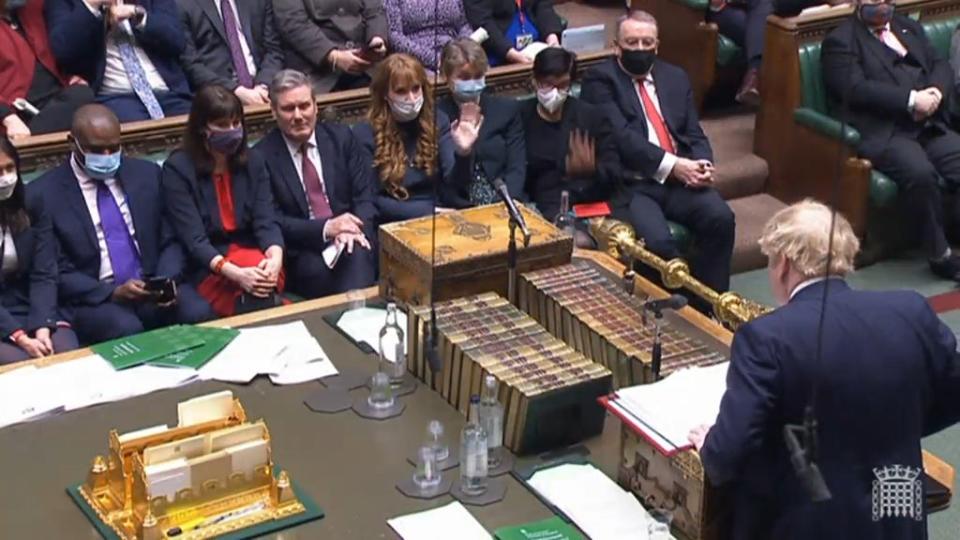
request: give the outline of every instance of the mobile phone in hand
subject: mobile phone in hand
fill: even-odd
[[[176,284],[171,278],[163,277],[153,277],[145,279],[145,289],[153,295],[156,302],[161,304],[170,302],[176,299]]]

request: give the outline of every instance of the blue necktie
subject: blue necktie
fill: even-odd
[[[151,119],[161,119],[165,117],[161,106],[148,81],[146,73],[135,51],[134,40],[128,21],[124,21],[123,25],[119,26],[113,33],[124,68],[134,92],[146,108]]]
[[[140,257],[128,228],[127,227],[119,207],[105,182],[96,180],[97,190],[97,205],[109,257],[113,271],[114,283],[120,285],[131,279],[139,279],[141,275],[141,266]]]

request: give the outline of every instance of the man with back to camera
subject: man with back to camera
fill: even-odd
[[[808,200],[780,210],[765,226],[759,243],[768,260],[769,284],[781,307],[740,327],[733,339],[725,392],[715,424],[690,433],[712,486],[728,486],[732,500],[732,535],[734,540],[843,540],[860,539],[917,540],[927,538],[922,489],[897,503],[885,496],[879,481],[892,471],[909,471],[922,482],[921,438],[949,427],[960,420],[960,370],[954,334],[935,314],[923,296],[911,291],[857,291],[845,281],[860,245],[845,217],[837,214],[829,270],[826,266],[832,214],[827,206]],[[814,503],[794,470],[784,436],[784,425],[802,425],[814,385],[818,388],[815,409],[817,444],[816,463],[832,498]]]

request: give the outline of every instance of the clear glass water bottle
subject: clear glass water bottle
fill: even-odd
[[[394,302],[387,303],[385,324],[379,333],[379,346],[380,370],[387,374],[391,384],[395,386],[402,383],[406,373],[406,362],[404,350],[404,333],[397,321],[397,307]]]
[[[574,233],[574,220],[571,211],[569,199],[569,192],[564,189],[561,193],[560,209],[554,220],[554,225],[559,229],[572,236]]]
[[[479,421],[480,398],[476,395],[472,395],[470,402],[468,420],[461,433],[460,468],[461,489],[464,494],[471,495],[480,495],[487,490],[488,474],[487,435]]]
[[[502,458],[503,432],[503,425],[504,409],[498,399],[498,380],[492,375],[485,375],[480,405],[480,423],[487,435],[488,461],[488,467],[493,468],[499,466]]]

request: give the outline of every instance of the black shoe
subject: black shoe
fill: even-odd
[[[929,263],[931,271],[937,276],[947,280],[960,281],[960,256],[956,255],[951,255],[941,260],[931,260]]]

